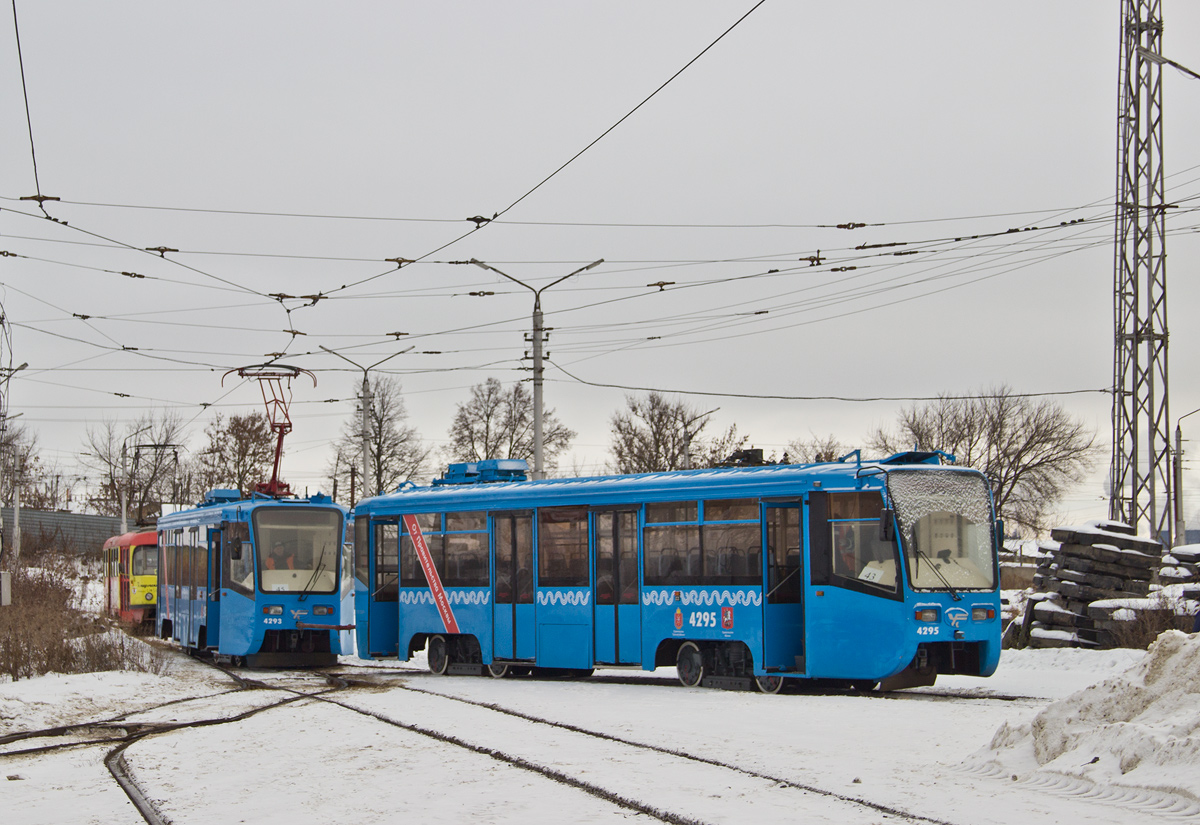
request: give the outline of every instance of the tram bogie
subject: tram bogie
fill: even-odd
[[[207,651],[222,660],[254,667],[317,666],[334,664],[339,654],[353,652],[353,593],[349,544],[345,544],[345,509],[321,494],[305,499],[258,496],[244,500],[236,490],[214,490],[195,508],[161,517],[158,523],[160,608],[156,626],[159,636],[173,640],[192,651]]]
[[[991,675],[1000,652],[998,534],[989,487],[981,473],[941,463],[941,453],[910,453],[865,463],[855,453],[840,462],[703,470],[583,479],[513,481],[517,462],[495,461],[457,467],[429,488],[410,488],[362,501],[354,510],[356,621],[360,656],[408,658],[425,648],[434,673],[590,672],[594,667],[675,667],[683,684],[778,691],[788,682],[895,687],[931,684],[938,674]]]

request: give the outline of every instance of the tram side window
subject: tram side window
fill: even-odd
[[[174,594],[176,598],[181,598],[182,594],[181,590],[187,574],[185,568],[187,560],[183,547],[184,543],[182,528],[172,531],[173,555],[173,574],[172,583],[175,588]]]
[[[762,580],[761,529],[759,504],[757,500],[738,499],[705,501],[703,506],[704,524],[701,534],[702,564],[699,574],[703,584],[724,585],[760,585]]]
[[[490,583],[488,560],[489,541],[486,514],[482,512],[446,513],[442,550],[443,563],[439,564],[434,560],[444,585],[448,587],[487,587]]]
[[[376,601],[388,602],[398,600],[399,586],[399,577],[404,576],[406,586],[413,583],[408,579],[412,574],[405,570],[401,570],[401,561],[398,557],[399,533],[399,525],[395,523],[375,524],[375,577],[373,597]],[[424,578],[417,564],[417,573],[423,582]]]
[[[803,581],[801,570],[802,547],[801,512],[800,507],[779,507],[767,509],[768,573],[767,597],[770,604],[792,604],[801,602]]]
[[[496,581],[495,588],[495,599],[498,604],[532,604],[534,600],[532,567],[533,557],[533,533],[532,516],[505,514],[494,517]]]
[[[829,521],[832,573],[834,577],[852,581],[866,587],[895,593],[897,585],[896,543],[879,540],[879,525],[882,508],[882,496],[877,492],[829,493]]]
[[[360,516],[354,519],[353,532],[355,577],[364,587],[368,587],[369,577],[369,546],[368,539],[369,533],[368,518]]]
[[[703,519],[699,518],[701,510],[696,502],[675,502],[647,504],[643,543],[645,555],[645,580],[647,585],[760,585],[762,581],[761,526],[758,500],[709,500],[703,503]],[[672,519],[694,523],[666,524]]]
[[[588,510],[581,507],[560,507],[556,508],[543,508],[538,511],[538,585],[545,587],[576,587],[587,586],[589,582],[588,551]]]
[[[700,530],[697,524],[667,524],[671,522],[697,522],[699,513],[698,502],[664,502],[650,503],[645,506],[645,527],[643,533],[644,563],[644,581],[647,586],[662,585],[698,584],[700,552]],[[689,561],[695,559],[695,575],[689,574]]]
[[[254,578],[253,550],[249,540],[249,524],[245,522],[228,522],[223,524],[221,545],[224,558],[222,569],[222,587],[248,595],[253,594]]]

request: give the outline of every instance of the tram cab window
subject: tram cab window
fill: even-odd
[[[244,522],[227,522],[222,525],[222,544],[224,556],[222,587],[246,594],[252,593],[254,571],[252,546],[249,541],[249,525]]]
[[[344,531],[343,515],[340,511],[324,508],[284,507],[261,506],[253,511],[252,526],[257,543],[261,589],[266,592],[336,593]]]
[[[897,576],[896,543],[880,540],[879,529],[880,517],[883,507],[881,494],[874,491],[841,492],[828,493],[829,560],[834,580],[855,582],[855,589],[897,592]]]
[[[132,552],[132,576],[147,576],[156,575],[158,558],[156,545],[136,547]]]

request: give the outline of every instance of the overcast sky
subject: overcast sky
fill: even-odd
[[[296,488],[316,492],[362,375],[319,348],[322,344],[366,365],[412,345],[384,368],[402,381],[411,422],[434,446],[444,446],[455,407],[486,377],[521,381],[532,294],[464,261],[475,257],[538,287],[602,257],[606,263],[543,293],[550,338],[545,404],[580,435],[562,466],[601,472],[608,458],[609,420],[633,388],[658,388],[713,414],[710,433],[735,423],[754,445],[781,455],[790,439],[834,435],[853,446],[905,402],[771,400],[754,396],[926,397],[1009,384],[1015,392],[1048,393],[1111,442],[1110,395],[1112,380],[1113,203],[1120,3],[1115,0],[1038,0],[993,4],[766,1],[721,38],[755,2],[208,2],[16,2],[37,173],[36,181],[10,9],[0,52],[0,250],[0,299],[11,325],[11,365],[30,364],[10,382],[10,410],[39,433],[44,456],[72,475],[87,427],[170,408],[185,416],[197,450],[211,414],[261,410],[259,389],[221,375],[274,354],[317,375],[318,386],[297,381],[282,475]],[[1165,70],[1165,155],[1172,212],[1168,245],[1172,419],[1199,406],[1197,305],[1200,256],[1200,82]],[[1200,6],[1164,1],[1166,57],[1200,70]],[[1064,502],[1064,517],[1103,517],[1105,456],[1093,480]],[[1186,478],[1190,526],[1200,524],[1200,471]],[[683,68],[678,77],[549,180],[545,180]],[[21,198],[42,192],[55,224]],[[1200,444],[1200,416],[1183,425]],[[467,217],[503,215],[479,228]]]

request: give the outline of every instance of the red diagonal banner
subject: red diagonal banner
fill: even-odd
[[[412,515],[403,515],[403,522],[416,551],[434,601],[447,632],[456,634],[460,632],[447,596],[416,518]]]

